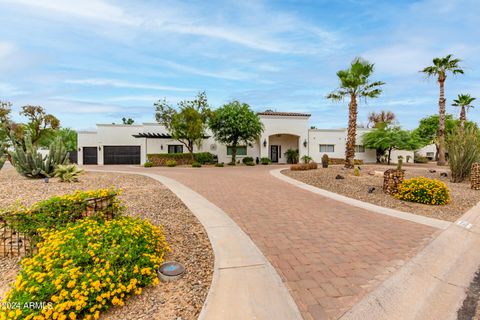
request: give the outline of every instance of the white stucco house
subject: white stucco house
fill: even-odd
[[[344,158],[347,133],[347,129],[310,129],[308,125],[310,114],[290,112],[260,112],[258,114],[264,126],[264,130],[260,138],[252,144],[237,148],[237,159],[247,156],[255,158],[269,157],[274,163],[286,163],[285,152],[289,149],[298,149],[300,158],[304,155],[309,155],[315,162],[320,162],[323,154],[327,154],[331,158]],[[78,164],[142,164],[146,162],[148,154],[167,153],[181,153],[189,151],[180,142],[173,140],[164,127],[156,123],[144,123],[140,125],[97,124],[97,131],[78,131]],[[211,133],[208,132],[200,148],[195,148],[195,152],[209,152],[218,156],[218,162],[231,162],[231,148],[216,141]],[[356,158],[368,163],[376,161],[375,150],[365,149],[361,144],[361,135],[370,129],[357,129],[357,140],[359,144],[356,148]],[[396,162],[399,155],[405,158],[409,154],[413,162],[413,152],[396,150],[392,154],[392,162]]]

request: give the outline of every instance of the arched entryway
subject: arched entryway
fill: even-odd
[[[299,150],[299,143],[300,137],[296,135],[290,134],[284,134],[280,133],[278,134],[273,134],[268,137],[268,154],[273,163],[287,163],[286,151],[290,150]]]

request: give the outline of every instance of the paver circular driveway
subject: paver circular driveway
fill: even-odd
[[[429,242],[437,230],[431,227],[374,213],[326,198],[291,185],[270,175],[269,170],[276,168],[272,166],[239,167],[218,168],[214,167],[192,168],[127,168],[131,171],[139,171],[160,174],[174,179],[194,190],[225,211],[251,238],[276,269],[286,284],[305,319],[337,319],[369,292],[388,277]],[[122,167],[109,167],[116,170]]]

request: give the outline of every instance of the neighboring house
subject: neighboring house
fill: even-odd
[[[308,121],[311,114],[287,112],[260,112],[258,114],[264,126],[264,130],[260,138],[252,144],[237,148],[237,159],[247,156],[255,158],[269,157],[274,163],[286,163],[285,152],[289,149],[298,149],[300,158],[304,155],[309,155],[315,162],[321,162],[322,155],[326,154],[331,158],[344,158],[347,129],[309,129]],[[137,125],[97,124],[97,131],[78,131],[78,164],[142,164],[146,162],[147,154],[164,153],[185,153],[189,151],[179,141],[172,139],[165,127],[156,123],[146,123]],[[218,162],[231,162],[231,148],[215,141],[211,133],[207,131],[207,135],[200,148],[195,147],[195,152],[209,152],[218,156]],[[356,158],[369,162],[375,162],[375,151],[366,149],[360,144],[362,134],[370,130],[358,128],[357,137],[359,144],[356,149]],[[396,163],[399,154],[405,158],[409,154],[413,160],[413,152],[405,151],[393,151],[392,156],[392,162]]]
[[[423,157],[425,157],[429,159],[430,160],[435,160],[435,156],[437,151],[437,148],[435,144],[430,144],[418,150],[417,149],[417,154]]]

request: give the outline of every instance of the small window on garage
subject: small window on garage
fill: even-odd
[[[334,151],[334,145],[324,144],[320,144],[319,146],[319,150],[320,152],[333,153]]]
[[[247,147],[245,146],[237,146],[237,151],[236,155],[239,156],[246,156],[247,154]],[[232,148],[231,146],[227,146],[227,155],[230,156],[232,155]]]
[[[355,148],[355,152],[358,153],[364,153],[365,151],[365,147],[362,145],[356,145]]]
[[[183,153],[183,145],[168,145],[168,153]]]

